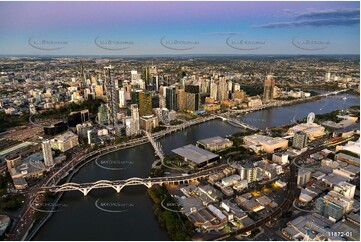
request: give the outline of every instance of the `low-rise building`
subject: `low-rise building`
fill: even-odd
[[[244,141],[246,145],[250,147],[259,145],[262,146],[263,150],[268,153],[273,153],[277,149],[284,149],[288,147],[288,140],[278,137],[275,138],[267,136],[255,134],[253,135],[244,137]]]
[[[149,132],[150,131],[155,128],[159,126],[159,124],[158,117],[153,115],[148,115],[150,116],[142,116],[139,121],[140,127],[142,129]]]
[[[215,136],[217,137],[213,137],[205,139],[204,139],[197,141],[197,144],[201,147],[208,150],[215,151],[225,149],[232,146],[233,144],[234,143],[230,140],[226,138],[223,138],[219,136]]]
[[[74,147],[79,145],[78,136],[72,132],[70,131],[69,131],[62,134],[56,136],[52,139],[50,141],[51,148],[55,150],[59,150],[63,152],[67,151],[73,148]]]
[[[276,153],[272,155],[272,161],[280,165],[287,165],[285,164],[289,163],[288,158],[288,154],[278,153]]]
[[[172,152],[184,158],[185,161],[189,161],[192,165],[200,167],[205,165],[211,162],[215,161],[219,159],[219,155],[213,153],[190,144],[176,149],[173,149]]]
[[[309,139],[312,140],[318,137],[320,137],[324,135],[325,133],[325,128],[322,126],[312,122],[307,122],[309,123],[304,123],[298,124],[290,128],[287,133],[290,134],[294,134],[294,133],[302,131],[306,133]]]

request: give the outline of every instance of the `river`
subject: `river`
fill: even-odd
[[[66,192],[59,202],[58,209],[32,240],[169,240],[167,234],[158,224],[152,210],[153,202],[149,197],[145,186],[125,187],[119,194],[112,189],[103,189],[93,190],[85,197],[79,191]],[[109,180],[122,179],[133,177],[148,177],[152,163],[155,159],[152,145],[146,144],[108,154],[93,162],[86,165],[73,177],[72,182],[90,182],[105,179]],[[305,118],[310,111],[317,114],[329,112],[338,109],[342,109],[355,105],[359,105],[360,100],[358,96],[348,95],[346,100],[342,99],[346,94],[341,94],[324,98],[320,101],[316,101],[258,111],[244,115],[241,119],[261,129],[288,124],[293,118],[300,119]],[[176,133],[171,134],[159,140],[166,154],[171,154],[171,150],[186,144],[195,144],[197,140],[218,135],[223,137],[241,130],[219,120],[215,120],[197,125]]]

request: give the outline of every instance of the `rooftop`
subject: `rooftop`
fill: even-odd
[[[190,144],[173,150],[171,151],[178,155],[179,155],[197,164],[199,164],[218,157],[220,156],[218,155]]]
[[[77,135],[70,131],[69,131],[67,132],[66,132],[62,134],[56,136],[51,140],[53,141],[64,142],[70,139],[77,137]]]
[[[199,140],[198,143],[208,145],[216,145],[230,142],[230,140],[223,138],[219,136],[214,136],[216,137],[213,137],[205,139]]]

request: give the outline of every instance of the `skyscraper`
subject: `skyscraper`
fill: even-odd
[[[273,97],[274,92],[275,80],[274,80],[272,75],[268,75],[266,80],[264,81],[264,85],[263,100],[264,102],[268,102],[272,100],[273,100],[274,96]]]
[[[98,122],[99,124],[104,125],[107,121],[108,120],[107,109],[105,105],[103,104],[101,104],[98,108],[98,118],[97,116]]]
[[[217,100],[218,96],[217,90],[218,92],[218,87],[216,83],[212,80],[210,86],[210,97],[214,99],[215,100]]]
[[[131,105],[131,116],[133,124],[133,129],[135,133],[138,133],[140,128],[139,127],[139,115],[140,117],[139,112],[138,105],[133,105],[135,104]]]
[[[200,107],[200,89],[198,85],[186,85],[185,88],[185,94],[186,100],[185,105],[186,103],[186,109],[192,111],[198,111]]]
[[[177,95],[177,110],[180,110],[181,111],[185,109],[186,108],[185,91],[184,89],[179,89],[176,91]]]
[[[122,90],[119,90],[119,108],[125,108],[125,92],[122,88]]]
[[[201,86],[201,93],[209,93],[210,85],[210,80],[208,79],[202,79],[200,80]]]
[[[233,82],[232,81],[228,81],[228,91],[231,92],[233,91]]]
[[[81,81],[81,87],[83,87],[83,88],[87,86],[86,83],[86,77],[84,71],[83,62],[84,61],[80,60],[80,67],[81,71],[80,69],[81,75],[80,77]]]
[[[152,75],[156,75],[157,74],[157,70],[156,66],[153,65],[153,62],[152,64],[149,68],[149,74]]]
[[[168,108],[170,110],[176,110],[177,106],[177,101],[176,88],[177,87],[171,86],[167,88],[166,89],[166,108]]]
[[[233,88],[233,92],[240,91],[240,84],[238,83],[234,83]]]
[[[139,92],[139,115],[142,116],[152,115],[152,94],[151,92],[147,92],[141,91],[143,92]]]
[[[42,144],[42,148],[44,163],[46,167],[50,167],[54,165],[53,155],[52,154],[50,141],[48,140],[43,140]]]
[[[111,65],[107,67],[105,67],[106,75],[105,85],[106,85],[107,108],[108,118],[108,125],[114,127],[117,125],[117,118],[118,106],[116,100],[116,92],[114,79],[112,76],[113,67]]]
[[[131,73],[131,84],[133,85],[137,84],[138,80],[138,74],[136,70],[132,70]]]
[[[296,132],[294,135],[292,145],[294,148],[301,149],[305,148],[307,145],[307,134],[304,132]]]
[[[136,104],[132,104],[130,107],[131,112],[131,116],[130,119],[126,119],[125,122],[126,130],[126,134],[129,136],[138,134],[140,130],[139,119],[139,112],[138,105]]]
[[[219,81],[218,86],[218,91],[217,95],[218,93],[217,99],[218,101],[227,100],[229,99],[229,95],[228,86],[227,82],[225,78],[223,78]]]

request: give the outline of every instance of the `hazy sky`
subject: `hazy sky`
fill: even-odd
[[[360,54],[360,37],[360,2],[340,2],[0,2],[0,54],[81,55],[119,55],[204,54]]]

